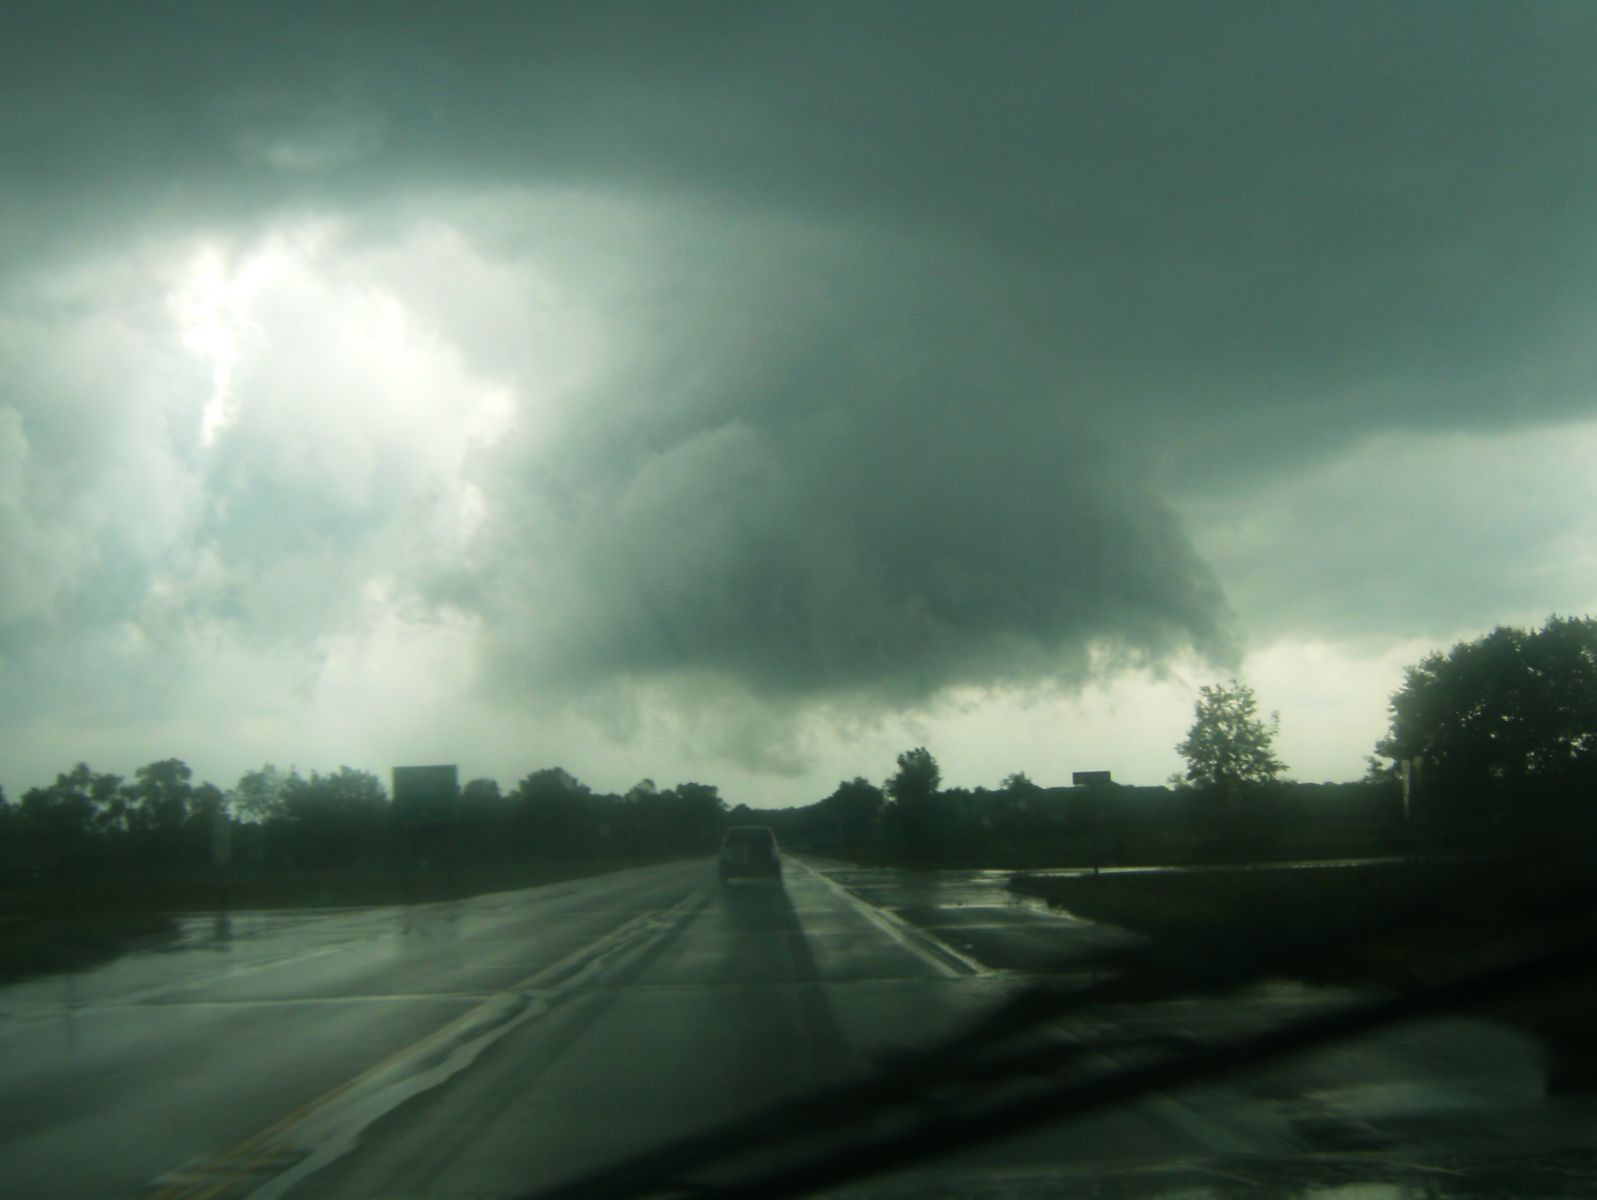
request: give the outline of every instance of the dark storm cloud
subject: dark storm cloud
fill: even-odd
[[[628,335],[589,390],[567,405],[553,428],[534,428],[534,449],[512,444],[494,456],[488,491],[509,500],[484,538],[503,607],[491,622],[499,666],[513,676],[562,681],[676,673],[738,680],[764,695],[855,693],[908,702],[950,685],[1086,678],[1091,653],[1143,661],[1193,646],[1223,659],[1231,652],[1219,588],[1187,544],[1175,517],[1103,442],[1100,419],[1051,376],[1052,359],[1011,343],[1004,290],[987,282],[952,291],[940,282],[958,254],[945,246],[786,222],[676,213],[641,238],[654,259],[610,318]]]
[[[11,6],[0,30],[0,260],[22,273],[130,241],[190,230],[260,230],[293,213],[350,215],[353,239],[399,236],[416,212],[480,215],[465,233],[487,258],[548,263],[607,330],[604,366],[527,440],[512,440],[474,465],[489,511],[480,539],[453,578],[429,565],[416,579],[481,613],[502,675],[565,682],[706,671],[772,694],[860,691],[909,700],[947,684],[1082,677],[1092,652],[1146,661],[1190,646],[1223,659],[1231,650],[1221,593],[1162,497],[1288,471],[1380,429],[1486,427],[1557,420],[1591,409],[1597,201],[1597,19],[1577,5],[883,5],[183,6],[110,4]],[[223,558],[270,557],[321,529],[330,559],[347,563],[340,541],[378,538],[381,489],[347,512],[292,513],[292,474],[252,475],[249,454],[236,474],[211,476],[227,511],[204,526]],[[437,304],[431,317],[478,369],[518,381],[528,368],[514,336]],[[43,406],[21,398],[18,446],[37,448]],[[429,312],[426,280],[407,299]]]
[[[61,222],[141,217],[200,223],[297,203],[360,204],[398,188],[536,183],[697,192],[735,206],[921,230],[1029,268],[1030,337],[1052,339],[1075,374],[1110,383],[1219,448],[1255,429],[1288,441],[1330,394],[1359,423],[1499,418],[1507,391],[1518,405],[1553,414],[1583,403],[1593,364],[1568,338],[1591,314],[1594,58],[1597,23],[1581,6],[1436,4],[1012,5],[978,15],[967,5],[920,4],[411,6],[53,5],[13,10],[3,51],[13,236],[38,237],[38,211],[13,206],[48,200]]]

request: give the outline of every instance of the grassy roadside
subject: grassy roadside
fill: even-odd
[[[1406,979],[1429,963],[1451,958],[1464,959],[1491,945],[1531,933],[1537,921],[1565,917],[1565,911],[1541,912],[1547,898],[1582,882],[1574,867],[1567,876],[1549,867],[1493,863],[1385,863],[1345,866],[1243,867],[1184,871],[1066,876],[1016,874],[1009,887],[1085,918],[1127,928],[1173,948],[1238,945],[1267,940],[1278,944],[1297,943],[1308,949],[1340,935],[1348,940],[1336,954],[1304,955],[1298,977],[1340,983]]]
[[[159,913],[102,911],[43,916],[13,916],[0,918],[0,982],[9,983],[39,975],[83,970],[106,962],[135,947],[157,945],[176,936],[178,926],[171,916]]]
[[[1548,908],[1548,898],[1566,894],[1591,878],[1587,864],[1518,866],[1504,863],[1392,864],[1341,867],[1229,870],[1063,877],[1016,875],[1009,887],[1081,917],[1139,932],[1179,955],[1207,955],[1266,941],[1300,950],[1290,974],[1309,983],[1405,986],[1428,982],[1453,970],[1490,965],[1514,945],[1524,946],[1547,921],[1597,923],[1597,912]],[[1589,1017],[1597,1008],[1597,968],[1590,973],[1559,983],[1526,990],[1478,1012],[1537,1033],[1548,1049],[1548,1085],[1555,1090],[1597,1092],[1597,1025]],[[1315,952],[1337,930],[1355,934],[1333,952]]]
[[[327,872],[233,874],[138,880],[99,881],[72,886],[20,888],[0,891],[0,984],[41,975],[82,970],[105,963],[130,950],[155,946],[178,935],[174,913],[380,906],[439,902],[596,876],[675,859],[681,855],[619,859],[609,858],[412,871],[389,868]]]
[[[1357,866],[1238,867],[1183,871],[1062,876],[1017,874],[1009,881],[1011,890],[1046,900],[1050,905],[1091,920],[1112,924],[1172,945],[1221,937],[1227,940],[1265,935],[1309,937],[1333,928],[1374,927],[1396,915],[1426,911],[1430,899],[1452,891],[1460,882],[1459,876],[1401,862]],[[1447,923],[1456,923],[1461,916],[1455,908],[1446,914]]]

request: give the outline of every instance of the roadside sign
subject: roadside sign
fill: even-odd
[[[395,819],[407,823],[446,823],[454,821],[458,794],[458,774],[456,764],[443,765],[396,767],[392,769],[392,794]]]
[[[1072,785],[1081,786],[1107,784],[1111,782],[1111,771],[1079,771],[1072,773]]]

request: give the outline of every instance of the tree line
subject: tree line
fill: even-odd
[[[868,862],[1018,868],[1051,866],[1146,865],[1253,857],[1323,858],[1394,853],[1401,847],[1401,798],[1391,779],[1311,784],[1280,780],[1244,786],[1226,795],[1206,787],[1155,785],[1044,786],[1017,772],[994,787],[942,787],[937,759],[923,746],[899,754],[896,771],[879,785],[861,776],[840,783],[830,795],[809,806],[760,815],[778,828],[783,841]]]
[[[1234,680],[1201,687],[1187,735],[1176,747],[1187,768],[1166,787],[1045,787],[1016,772],[994,788],[943,788],[940,766],[925,746],[904,751],[881,784],[856,776],[813,805],[779,811],[730,808],[714,785],[690,782],[662,789],[646,778],[623,794],[598,794],[559,766],[533,771],[506,793],[493,779],[472,779],[460,789],[456,819],[446,827],[410,827],[396,820],[382,780],[347,766],[327,774],[261,767],[224,792],[175,758],[149,763],[125,778],[79,764],[11,804],[0,791],[0,884],[166,876],[219,870],[289,873],[373,868],[631,859],[711,851],[727,823],[771,823],[786,841],[880,861],[1015,866],[1055,863],[1152,862],[1255,855],[1320,856],[1476,848],[1597,837],[1597,619],[1553,616],[1537,629],[1500,628],[1412,664],[1390,702],[1390,723],[1364,780],[1316,786],[1283,779],[1287,766],[1275,753],[1279,716],[1263,717],[1252,689]]]
[[[1303,784],[1283,778],[1288,766],[1275,753],[1280,714],[1261,715],[1254,690],[1236,680],[1201,686],[1187,736],[1175,747],[1186,767],[1164,787],[1042,788],[1017,773],[995,789],[942,789],[938,762],[923,746],[898,755],[897,770],[878,787],[862,777],[842,782],[830,796],[783,819],[791,836],[882,860],[1003,864],[1182,861],[1205,858],[1498,851],[1597,841],[1597,619],[1554,616],[1534,630],[1503,626],[1411,665],[1389,703],[1389,726],[1362,781],[1342,784]]]
[[[138,768],[130,780],[78,764],[48,785],[31,788],[13,805],[0,793],[0,883],[15,885],[212,874],[224,867],[233,872],[313,873],[365,868],[445,869],[453,866],[584,859],[631,859],[712,851],[729,811],[716,786],[691,781],[663,789],[647,778],[623,794],[598,793],[558,766],[530,772],[508,793],[493,779],[472,779],[460,788],[455,819],[446,825],[409,826],[396,819],[387,790],[377,775],[345,766],[331,773],[282,771],[270,764],[246,773],[229,791],[196,780],[185,762],[169,759]]]

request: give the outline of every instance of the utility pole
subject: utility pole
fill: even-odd
[[[1112,782],[1110,771],[1083,771],[1072,773],[1072,786],[1088,788],[1090,827],[1090,854],[1094,878],[1100,874],[1102,856],[1101,835],[1103,789]]]

